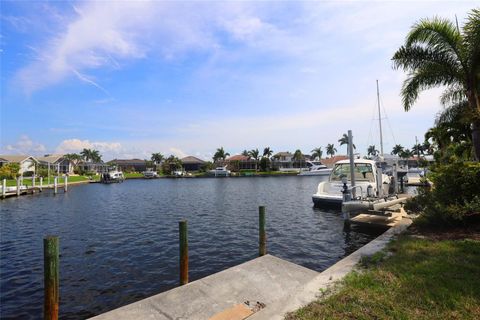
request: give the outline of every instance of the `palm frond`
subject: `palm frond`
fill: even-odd
[[[476,76],[478,81],[477,85],[480,86],[480,21],[480,9],[476,8],[471,11],[468,16],[467,21],[463,27],[463,35],[465,51],[468,58],[469,69],[473,72],[472,76]]]
[[[430,64],[426,63],[425,65],[410,73],[408,78],[404,81],[401,92],[404,107],[405,111],[408,111],[418,98],[419,93],[424,90],[443,85],[448,86],[460,84],[461,80],[450,70],[449,66],[434,64]]]
[[[459,56],[461,55],[462,37],[454,24],[449,20],[437,17],[430,19],[422,19],[412,27],[412,31],[407,35],[406,44],[407,47],[418,44],[433,48],[436,50],[444,52],[449,52],[454,55]]]
[[[462,66],[457,56],[451,54],[451,52],[447,52],[430,47],[426,47],[419,45],[413,45],[409,46],[402,46],[395,52],[392,58],[393,62],[393,68],[397,69],[401,68],[405,71],[410,71],[422,67],[426,64],[431,64],[448,65],[452,71],[453,71],[457,74],[462,74]]]
[[[435,121],[435,125],[438,126],[444,124],[448,124],[457,122],[462,123],[469,123],[469,108],[468,101],[464,100],[450,106],[446,108],[437,115]]]
[[[456,85],[455,85],[446,89],[441,96],[440,100],[442,105],[446,107],[451,106],[449,105],[457,104],[467,99],[465,92],[465,90],[462,86]]]

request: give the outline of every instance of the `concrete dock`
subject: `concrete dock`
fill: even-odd
[[[247,309],[251,311],[249,315],[259,311],[277,301],[288,297],[289,293],[296,291],[316,277],[320,273],[269,255],[265,255],[242,264],[171,290],[103,314],[93,318],[98,320],[123,319],[208,319],[244,319],[243,312]],[[222,313],[228,317],[221,318]]]
[[[322,289],[326,289],[352,271],[363,256],[371,255],[383,249],[393,236],[406,229],[412,221],[408,219],[401,219],[391,228],[368,244],[343,259],[321,273],[303,267],[270,255],[261,257],[174,289],[108,312],[92,318],[98,320],[123,319],[174,319],[231,320],[252,319],[259,320],[284,319],[285,313],[293,311],[314,300],[320,295]]]

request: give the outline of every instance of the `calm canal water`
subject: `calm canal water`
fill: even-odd
[[[352,231],[345,233],[340,213],[313,209],[311,198],[321,177],[267,177],[260,178],[182,179],[130,180],[122,184],[94,184],[71,187],[68,193],[60,193],[55,197],[50,190],[37,195],[1,200],[0,258],[1,286],[0,314],[2,319],[37,319],[42,317],[43,297],[43,237],[50,234],[60,236],[60,315],[62,319],[80,319],[104,312],[175,287],[178,283],[178,220],[187,219],[189,229],[190,277],[192,281],[255,258],[258,253],[258,205],[267,206],[267,247],[269,253],[320,272],[378,235]]]

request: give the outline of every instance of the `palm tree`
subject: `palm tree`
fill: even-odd
[[[265,149],[264,147],[263,153],[263,157],[270,158],[272,156],[273,152],[270,147],[266,147]]]
[[[318,158],[318,160],[322,160],[321,159],[323,152],[321,148],[322,147],[317,147],[319,148],[313,148],[315,149],[311,150],[312,154],[311,157],[314,159]]]
[[[417,155],[418,156],[419,156],[421,152],[422,156],[424,152],[423,151],[422,145],[418,143],[416,143],[412,148],[412,153]]]
[[[97,163],[103,162],[102,161],[102,157],[99,151],[97,150],[91,150],[91,155],[90,155],[92,162]]]
[[[151,162],[152,160],[155,165],[159,165],[164,159],[164,156],[160,153],[152,153],[151,158]]]
[[[72,163],[73,168],[74,172],[76,168],[77,168],[78,164],[82,159],[82,156],[78,154],[74,153],[70,153],[72,154],[65,154],[63,157],[68,160]]]
[[[80,153],[80,154],[85,161],[88,162],[90,161],[88,160],[92,160],[92,156],[93,152],[91,149],[88,149],[84,148]]]
[[[260,153],[258,149],[253,149],[248,152],[249,156],[255,160],[255,171],[259,170],[258,169],[258,162]]]
[[[348,154],[348,143],[349,143],[348,139],[348,135],[344,133],[342,137],[338,141],[340,145],[340,146],[345,145],[347,145],[347,156]],[[354,150],[355,148],[356,150],[356,147],[354,143],[353,146],[352,144]]]
[[[399,155],[404,149],[404,147],[399,144],[396,144],[392,150],[391,154],[394,155]]]
[[[326,151],[327,155],[330,155],[330,157],[333,157],[337,151],[337,150],[334,146],[334,144],[328,144],[326,147]]]
[[[175,171],[178,169],[182,168],[182,164],[181,160],[177,157],[173,155],[171,155],[167,158],[166,158],[162,165],[162,169],[163,173],[170,175]]]
[[[367,150],[368,157],[369,156],[375,156],[378,154],[378,150],[375,147],[375,145],[370,145]]]
[[[459,111],[471,122],[472,140],[477,161],[480,160],[480,9],[473,9],[468,16],[462,30],[449,20],[440,18],[423,19],[414,25],[406,38],[405,44],[399,48],[392,58],[395,70],[401,68],[408,73],[408,78],[404,81],[401,92],[405,111],[409,111],[417,99],[421,91],[435,87],[447,86],[441,97],[441,102],[446,108],[444,112]]]
[[[407,159],[413,156],[413,152],[408,149],[404,149],[403,151],[402,149],[402,153],[401,151],[399,155],[401,158]]]
[[[220,160],[224,161],[230,155],[227,151],[226,153],[223,147],[219,147],[213,157],[213,162],[218,162],[216,161]]]
[[[241,154],[244,156],[249,156],[249,152],[245,149],[246,150],[243,150]]]

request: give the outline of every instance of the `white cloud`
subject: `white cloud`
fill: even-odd
[[[44,145],[33,141],[26,135],[21,135],[18,141],[14,144],[10,144],[5,146],[4,150],[8,153],[18,154],[37,155],[46,151],[46,149]]]
[[[102,154],[103,158],[111,158],[124,154],[125,150],[120,142],[110,142],[94,141],[75,139],[68,139],[63,141],[55,148],[55,153],[63,154],[68,153],[77,153],[85,149],[93,149],[97,150]]]

